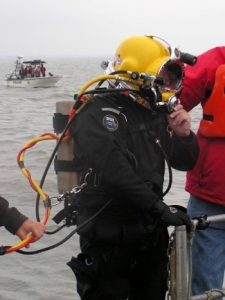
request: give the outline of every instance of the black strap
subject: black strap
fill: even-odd
[[[64,115],[60,113],[55,113],[53,119],[53,124],[54,132],[58,134],[62,132],[65,128],[68,122],[69,116],[70,115]]]
[[[60,160],[56,157],[54,161],[54,169],[56,173],[61,172],[59,171],[64,172],[76,172],[74,163],[73,159],[72,161]]]

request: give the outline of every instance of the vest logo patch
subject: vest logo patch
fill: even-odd
[[[104,115],[103,121],[103,123],[102,121],[104,127],[109,131],[112,132],[112,131],[116,131],[118,128],[118,121],[116,117],[112,115],[106,115],[105,117]]]

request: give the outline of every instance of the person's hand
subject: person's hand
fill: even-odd
[[[166,205],[163,201],[159,200],[160,201],[157,201],[153,208],[153,215],[157,216],[160,220],[161,222],[167,226],[171,226],[169,225],[175,226],[187,225],[187,230],[190,231],[192,227],[192,223],[191,220],[186,213],[179,209],[175,207]]]
[[[19,228],[16,233],[17,236],[22,240],[26,238],[28,234],[30,234],[31,233],[34,238],[32,242],[36,241],[42,237],[45,231],[45,225],[39,222],[35,222],[30,219],[26,219],[22,225]]]
[[[184,110],[182,105],[180,104],[179,104],[175,106],[173,112],[168,115],[167,117],[168,123],[169,125],[176,135],[181,136],[188,136],[190,135],[191,125],[191,119],[189,113],[185,110]]]

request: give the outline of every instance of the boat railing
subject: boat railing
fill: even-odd
[[[225,296],[225,289],[220,290],[216,289],[216,288],[205,292],[200,295],[191,296],[191,288],[192,266],[192,242],[195,231],[199,230],[197,226],[201,220],[194,219],[192,221],[193,225],[193,229],[191,233],[187,233],[185,226],[177,226],[173,232],[170,237],[170,243],[168,251],[169,259],[169,291],[167,297],[168,300],[203,300],[214,299]],[[206,218],[207,223],[212,223],[216,222],[225,221],[225,214],[221,215],[209,216]]]

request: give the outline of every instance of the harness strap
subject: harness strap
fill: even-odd
[[[75,167],[74,162],[73,160],[69,161],[65,160],[59,160],[56,155],[54,162],[54,169],[57,175],[58,172],[76,172],[76,171]]]

